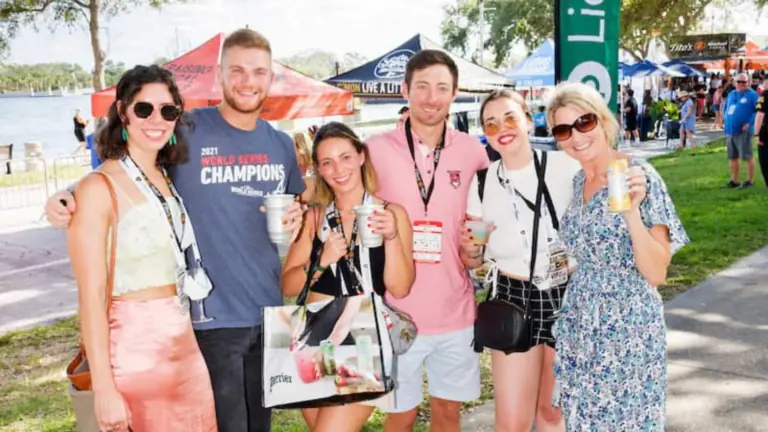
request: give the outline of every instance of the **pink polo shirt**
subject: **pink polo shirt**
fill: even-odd
[[[465,216],[469,186],[475,173],[490,164],[484,148],[478,139],[450,128],[446,132],[445,146],[441,153],[436,173],[432,173],[434,166],[433,152],[413,133],[416,161],[427,191],[432,178],[436,175],[434,188],[426,215],[422,198],[417,185],[413,159],[410,153],[403,127],[392,131],[371,137],[367,142],[371,158],[379,180],[378,196],[384,200],[402,205],[407,211],[412,222],[419,220],[437,221],[442,223],[441,252],[441,262],[436,264],[416,263],[416,278],[410,293],[406,298],[399,300],[388,297],[394,306],[402,309],[413,317],[421,334],[442,334],[464,329],[474,323],[476,308],[473,286],[459,257],[461,224]]]

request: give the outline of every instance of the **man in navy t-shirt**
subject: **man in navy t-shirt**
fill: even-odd
[[[753,156],[753,148],[752,139],[754,132],[754,123],[759,95],[749,87],[749,80],[746,73],[739,73],[736,77],[736,88],[728,94],[725,104],[724,110],[725,130],[728,158],[730,162],[731,179],[727,186],[731,188],[745,188],[752,187],[755,168]],[[748,179],[742,184],[740,183],[739,166],[739,159],[746,161],[748,172]]]
[[[234,32],[223,43],[221,69],[223,102],[218,106],[193,110],[184,119],[190,124],[185,133],[189,146],[190,162],[172,168],[170,173],[194,225],[202,263],[214,287],[204,302],[205,314],[214,320],[195,324],[195,333],[211,377],[219,432],[240,432],[269,431],[271,427],[271,410],[262,407],[262,361],[263,341],[261,307],[282,305],[280,282],[281,264],[277,248],[268,238],[265,215],[261,210],[264,196],[279,190],[299,196],[305,188],[291,138],[259,117],[273,79],[271,48],[268,41],[255,31],[245,29]],[[45,209],[49,219],[57,226],[68,225],[68,210],[74,209],[74,197],[64,191],[50,198]],[[295,237],[301,225],[302,211],[297,202],[289,210],[285,221]],[[70,204],[63,212],[59,200],[63,198]]]

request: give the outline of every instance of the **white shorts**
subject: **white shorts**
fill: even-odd
[[[440,335],[419,335],[407,353],[398,357],[396,390],[387,396],[394,396],[394,404],[390,403],[378,405],[381,410],[388,413],[399,413],[409,411],[417,407],[423,400],[423,381],[424,365],[426,369],[429,395],[442,399],[461,402],[468,402],[479,398],[481,393],[479,354],[474,352],[472,345],[474,338],[474,325],[462,330]]]

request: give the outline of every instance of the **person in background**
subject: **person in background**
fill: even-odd
[[[496,90],[483,101],[480,110],[480,118],[491,144],[501,155],[501,160],[490,165],[480,186],[480,175],[473,176],[468,195],[467,219],[480,219],[491,223],[494,228],[490,235],[485,256],[465,226],[460,256],[467,269],[478,269],[487,258],[492,264],[491,271],[494,296],[525,309],[525,298],[530,295],[533,320],[533,345],[527,352],[506,354],[502,351],[491,350],[491,364],[494,390],[496,431],[529,431],[535,426],[538,432],[565,432],[565,426],[560,410],[551,406],[555,382],[552,368],[555,343],[551,330],[566,291],[568,264],[564,266],[558,282],[552,282],[550,246],[560,244],[557,238],[558,216],[563,214],[572,197],[573,179],[581,166],[563,151],[549,151],[544,180],[545,193],[554,206],[539,215],[540,230],[535,240],[532,233],[536,195],[539,184],[537,166],[543,154],[533,151],[528,136],[532,126],[527,115],[528,110],[522,95],[508,90]],[[531,244],[537,242],[534,278],[542,278],[537,284],[530,283]],[[484,190],[482,201],[479,195],[479,187]]]
[[[694,134],[696,119],[696,110],[692,99],[687,91],[684,90],[679,92],[678,96],[682,102],[680,125],[680,145],[677,150],[684,150],[687,141],[691,149],[695,149]]]
[[[630,140],[630,144],[634,143],[636,139],[639,139],[639,134],[637,128],[638,110],[638,106],[634,96],[634,90],[629,88],[626,92],[627,97],[625,103],[624,112],[626,120],[625,123],[625,139]]]
[[[723,114],[721,110],[721,106],[723,101],[723,85],[721,84],[716,87],[716,88],[712,96],[712,110],[715,114],[715,128],[719,129],[723,128]]]
[[[196,227],[195,231],[203,266],[210,277],[214,289],[205,300],[205,313],[211,320],[194,324],[198,344],[206,362],[212,383],[219,432],[265,432],[271,430],[271,410],[263,407],[262,353],[263,349],[262,308],[283,305],[283,298],[280,289],[281,262],[277,247],[268,238],[266,215],[262,210],[263,196],[278,191],[299,196],[305,189],[290,136],[275,129],[260,115],[274,78],[271,45],[265,37],[251,29],[239,29],[228,35],[222,45],[220,70],[223,101],[218,106],[199,108],[187,113],[184,121],[195,125],[182,131],[190,150],[190,162],[173,166],[169,173]],[[65,191],[53,195],[46,204],[46,216],[54,227],[66,227],[77,207],[74,195]],[[288,207],[282,222],[294,240],[299,233],[303,210],[297,202]],[[223,157],[236,161],[236,170],[210,162]]]
[[[754,130],[757,131],[758,143],[758,155],[761,172],[767,187],[768,185],[768,102],[768,97],[765,93],[760,97],[756,108],[757,112],[755,121]]]
[[[98,149],[104,162],[97,171],[103,175],[90,174],[77,184],[78,209],[73,215],[67,234],[68,246],[79,295],[79,315],[82,335],[92,378],[96,416],[101,430],[122,431],[216,432],[217,426],[210,377],[203,357],[195,339],[188,309],[182,301],[183,287],[177,284],[177,254],[193,245],[195,238],[187,213],[165,171],[165,167],[186,162],[189,151],[179,125],[183,109],[182,97],[170,72],[154,65],[136,67],[124,73],[115,89],[115,100],[110,107],[107,126],[100,130]],[[116,224],[117,236],[114,275],[108,275],[111,223]],[[112,299],[105,309],[109,277],[114,279]],[[114,187],[118,214],[113,214],[113,202],[106,180]]]
[[[313,188],[314,181],[314,177],[312,157],[312,151],[310,148],[308,137],[306,133],[299,131],[293,134],[294,148],[296,152],[297,160],[301,174],[304,179],[306,188],[301,197],[301,201],[305,203],[309,202]]]
[[[565,83],[557,86],[548,108],[548,121],[561,148],[582,165],[574,180],[573,197],[561,219],[560,234],[569,256],[574,257],[578,264],[568,283],[568,293],[561,313],[553,328],[556,345],[554,371],[560,391],[555,403],[562,407],[567,431],[664,431],[666,426],[667,354],[663,303],[657,287],[665,282],[673,254],[689,242],[663,179],[649,162],[616,152],[618,126],[602,95],[592,87],[581,83]],[[611,162],[625,159],[629,167],[626,184],[630,200],[630,210],[610,212],[607,171]]]
[[[78,145],[72,154],[75,155],[79,153],[85,149],[86,143],[85,129],[90,122],[82,117],[82,111],[79,109],[77,109],[73,118],[74,128],[74,134],[78,142]]]
[[[410,219],[402,207],[393,203],[387,203],[375,195],[378,188],[377,177],[370,160],[367,148],[349,127],[341,123],[333,122],[322,126],[317,132],[313,153],[317,178],[313,195],[313,207],[305,213],[302,234],[292,245],[285,261],[282,282],[283,296],[297,297],[310,277],[310,294],[306,303],[320,302],[337,297],[346,297],[373,292],[381,296],[387,295],[400,300],[409,294],[414,278],[414,266],[412,256],[412,231]],[[317,432],[360,431],[376,406],[391,401],[387,395],[378,400],[353,404],[301,410],[310,430]],[[361,248],[357,234],[357,222],[354,207],[363,204],[382,204],[386,207],[367,221],[375,233],[382,235],[384,244],[374,248]],[[346,331],[330,339],[339,346],[350,333]],[[319,263],[311,269],[311,258],[320,254]],[[364,286],[357,274],[370,281],[373,286]],[[340,221],[338,229],[334,230],[329,218]],[[354,266],[355,272],[348,271],[350,263]],[[365,276],[366,268],[370,277]]]
[[[542,105],[538,107],[538,111],[533,115],[534,131],[534,136],[539,137],[546,137],[550,134],[547,127],[546,114],[546,107]]]
[[[736,77],[736,89],[729,93],[724,106],[725,114],[724,118],[727,150],[731,173],[731,179],[726,186],[730,188],[748,188],[753,186],[754,170],[753,147],[752,138],[754,134],[756,108],[759,97],[757,93],[749,87],[749,79],[746,73],[741,72]],[[744,184],[740,183],[739,166],[739,159],[745,161],[748,169],[748,176]]]
[[[446,117],[457,94],[459,71],[453,59],[443,51],[426,49],[418,52],[407,63],[402,90],[404,99],[408,100],[409,116],[402,127],[370,138],[367,145],[380,182],[378,195],[381,199],[402,205],[406,210],[413,225],[413,254],[416,270],[416,279],[408,296],[403,299],[390,299],[393,305],[412,316],[419,333],[408,352],[398,357],[398,371],[394,409],[386,409],[385,432],[412,431],[417,417],[417,407],[423,400],[423,374],[425,368],[427,375],[432,431],[459,432],[461,403],[480,397],[480,380],[479,357],[472,347],[476,306],[473,284],[459,257],[461,224],[465,215],[469,184],[475,172],[488,166],[488,158],[480,142],[475,138],[448,127]]]

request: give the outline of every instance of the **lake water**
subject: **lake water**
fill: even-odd
[[[90,95],[71,95],[73,96],[54,97],[0,98],[0,145],[14,143],[14,158],[24,158],[24,142],[36,141],[42,143],[45,158],[69,155],[74,151],[78,143],[74,135],[74,126],[73,119],[76,109],[82,109],[85,118],[90,118]],[[357,121],[370,121],[397,118],[397,112],[403,104],[377,104],[375,105],[365,105]],[[292,127],[304,128],[312,124],[323,123],[318,119],[298,119]],[[454,104],[453,111],[477,109],[475,104]],[[92,124],[86,129],[86,134],[92,133]],[[342,120],[339,116],[332,120]],[[290,134],[292,130],[285,130]]]

